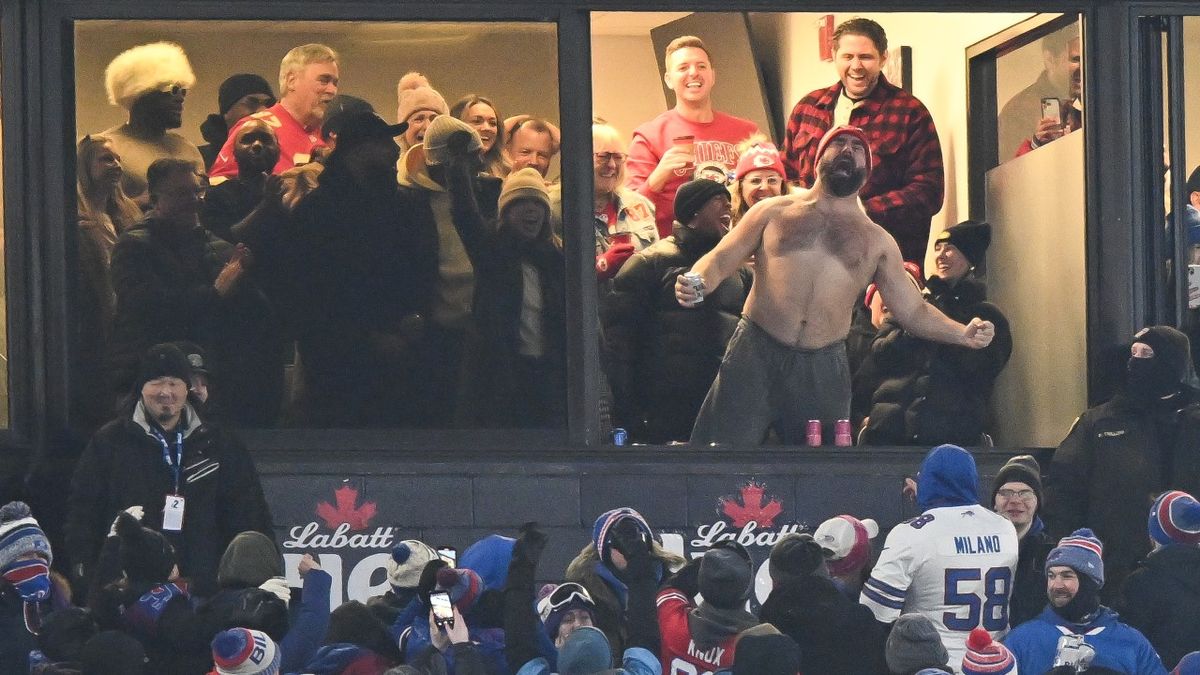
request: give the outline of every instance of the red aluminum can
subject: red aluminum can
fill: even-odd
[[[822,428],[820,420],[808,420],[807,425],[807,445],[811,447],[818,447],[822,445]]]
[[[852,445],[852,438],[850,422],[848,419],[838,419],[835,424],[834,445],[840,447],[847,447]]]

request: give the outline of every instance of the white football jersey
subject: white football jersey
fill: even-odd
[[[880,622],[892,623],[903,613],[919,613],[930,619],[939,632],[950,657],[950,667],[960,674],[969,631],[980,625],[998,639],[1006,634],[1008,627],[1008,606],[1018,555],[1018,539],[1012,522],[978,504],[963,506],[933,508],[916,518],[896,526],[888,535],[877,563],[862,590],[860,602],[870,608]]]

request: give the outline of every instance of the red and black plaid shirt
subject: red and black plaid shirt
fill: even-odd
[[[932,216],[941,209],[944,196],[943,158],[936,128],[929,112],[918,99],[890,83],[881,74],[877,85],[861,105],[851,111],[850,124],[862,128],[870,141],[873,158],[872,172],[860,193],[868,215],[896,238],[905,259],[923,264]],[[830,87],[812,92],[797,103],[790,116],[784,147],[788,178],[811,188],[816,176],[817,145],[832,125],[834,110],[842,89],[839,82]]]

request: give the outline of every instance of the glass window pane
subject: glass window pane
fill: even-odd
[[[1075,22],[1032,42],[999,56],[996,62],[997,100],[1001,106],[997,122],[998,156],[1001,163],[1037,148],[1080,128],[1082,124],[1082,57],[1079,23]]]
[[[209,414],[235,425],[257,427],[565,428],[565,265],[547,215],[558,177],[557,29],[550,23],[159,21],[82,21],[75,25],[76,113],[82,182],[93,191],[80,199],[79,253],[81,257],[73,388],[108,395],[76,398],[75,416],[93,425],[104,422],[123,396],[135,400],[140,358],[153,343],[182,342],[183,353],[201,355]],[[501,198],[502,177],[530,166]],[[151,164],[164,158],[184,160],[179,166]],[[118,158],[119,182],[107,177]],[[374,110],[382,119],[362,117],[362,109]],[[208,174],[192,177],[188,163]]]

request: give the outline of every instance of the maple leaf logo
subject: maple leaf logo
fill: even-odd
[[[782,512],[782,503],[773,498],[767,500],[765,493],[765,486],[751,481],[740,489],[740,504],[732,497],[723,497],[718,500],[721,511],[730,518],[734,527],[742,527],[751,522],[755,522],[761,528],[770,528],[774,526],[774,521]]]
[[[361,507],[357,506],[358,496],[358,491],[349,485],[345,485],[335,491],[336,507],[328,502],[322,502],[317,505],[316,514],[323,519],[330,529],[335,529],[343,524],[348,524],[351,531],[358,531],[366,529],[376,514],[376,504],[372,502],[364,502]]]

